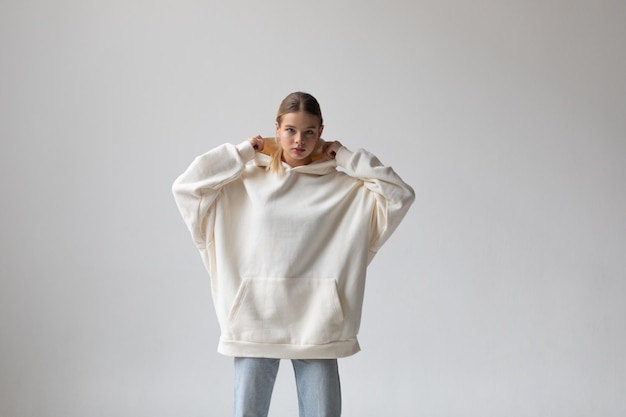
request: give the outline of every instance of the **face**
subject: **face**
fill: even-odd
[[[288,113],[283,115],[280,126],[276,121],[276,130],[283,152],[283,158],[286,163],[293,167],[309,164],[311,161],[311,156],[322,133],[323,128],[318,117],[305,112],[300,111],[298,112]]]

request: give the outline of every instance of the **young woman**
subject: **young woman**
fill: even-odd
[[[267,416],[280,359],[291,359],[294,368],[301,417],[338,417],[342,411],[337,359],[359,352],[358,336],[367,266],[404,217],[414,199],[414,191],[389,167],[383,166],[376,157],[364,150],[351,151],[337,141],[322,141],[323,121],[319,104],[311,94],[296,92],[287,96],[280,105],[275,124],[277,138],[252,137],[238,145],[224,144],[198,157],[174,183],[173,190],[178,207],[200,252],[211,279],[213,299],[221,331],[218,352],[235,357],[235,416]]]

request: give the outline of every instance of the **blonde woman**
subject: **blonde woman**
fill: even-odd
[[[234,417],[267,416],[280,359],[290,359],[294,368],[301,417],[338,417],[341,413],[341,395],[337,359],[355,354],[360,349],[357,337],[360,324],[367,265],[400,223],[414,199],[414,191],[389,167],[385,166],[372,154],[364,150],[351,151],[339,142],[322,140],[323,120],[319,104],[311,94],[296,92],[287,96],[280,105],[275,124],[276,138],[252,137],[237,145],[226,143],[198,157],[174,183],[173,190],[178,207],[198,248],[211,279],[213,299],[221,331],[217,352],[236,358]]]

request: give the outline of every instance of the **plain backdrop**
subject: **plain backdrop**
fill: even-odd
[[[626,20],[625,1],[420,1],[357,1],[57,0],[2,0],[0,7],[0,212],[0,417],[203,417],[231,415],[232,359],[216,354],[218,333],[206,271],[175,206],[169,187],[195,156],[225,142],[237,143],[255,134],[272,135],[275,113],[282,98],[294,90],[309,91],[320,100],[326,123],[324,137],[372,151],[414,187],[418,198],[405,220],[370,266],[360,338],[363,352],[340,361],[345,416],[520,417],[626,416]],[[291,363],[283,361],[270,413],[277,417],[298,415]]]

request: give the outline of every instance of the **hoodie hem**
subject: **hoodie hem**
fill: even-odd
[[[350,356],[355,354],[361,350],[357,339],[353,339],[320,345],[271,344],[246,342],[231,340],[220,339],[217,352],[226,356],[241,357],[275,358],[284,359],[332,359]]]

